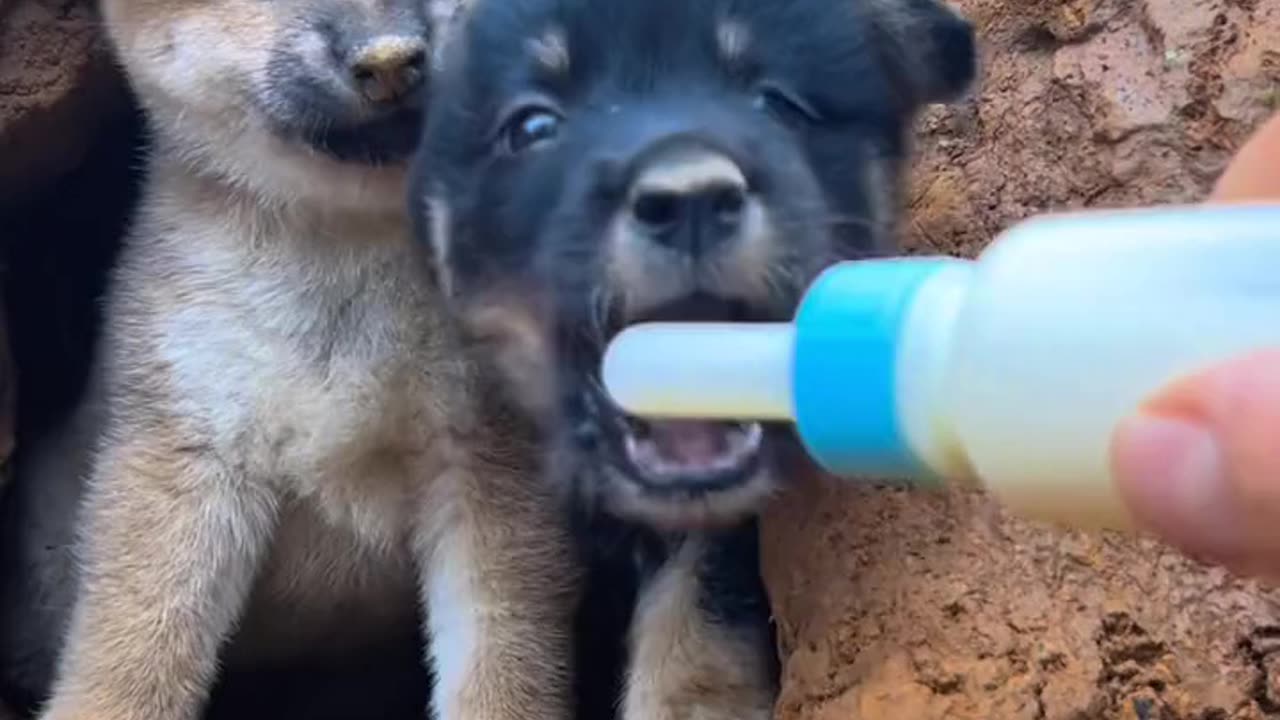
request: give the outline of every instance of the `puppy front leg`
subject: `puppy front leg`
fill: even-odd
[[[579,578],[567,533],[551,499],[536,491],[540,480],[499,471],[481,479],[462,471],[443,479],[431,503],[430,518],[419,538],[424,570],[422,580],[428,626],[428,642],[436,677],[432,703],[436,719],[445,720],[562,720],[571,716],[571,625]]]
[[[642,591],[630,633],[630,654],[621,720],[767,720],[771,718],[776,693],[770,653],[767,600],[754,563],[754,538],[737,529],[730,537],[713,539],[698,537],[686,538]]]
[[[231,474],[209,456],[151,446],[114,448],[103,454],[86,490],[79,547],[82,563],[80,584],[51,699],[41,720],[195,720],[215,675],[219,649],[241,612],[274,520],[274,506],[266,492]]]

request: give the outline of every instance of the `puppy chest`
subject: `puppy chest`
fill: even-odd
[[[373,647],[399,635],[414,633],[417,626],[417,597],[414,565],[403,542],[371,543],[350,528],[337,526],[302,497],[286,503],[270,549],[260,571],[238,637],[231,651],[231,659],[258,661],[331,653],[336,656]]]
[[[190,323],[199,329],[183,331],[197,336],[170,342],[171,365],[178,381],[174,401],[182,405],[179,415],[196,418],[223,452],[236,457],[256,473],[279,477],[375,476],[385,478],[404,474],[437,444],[458,407],[459,365],[430,335],[431,327],[373,312],[361,322],[337,324],[323,316],[299,319],[265,308],[258,327],[230,318]]]
[[[350,366],[337,360],[322,372],[299,366],[294,373],[278,377],[276,385],[260,394],[255,413],[255,425],[262,428],[271,441],[266,459],[282,473],[343,474],[356,471],[381,475],[407,472],[416,457],[428,451],[441,432],[441,421],[432,410],[433,389],[424,369],[408,363],[391,363],[381,366]]]

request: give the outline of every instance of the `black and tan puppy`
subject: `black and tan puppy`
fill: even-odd
[[[550,474],[569,491],[598,582],[582,613],[595,613],[592,602],[636,586],[621,711],[627,720],[767,718],[773,700],[767,606],[757,572],[753,517],[780,484],[796,447],[784,428],[712,422],[645,422],[620,414],[601,390],[597,371],[606,342],[623,327],[643,320],[774,320],[789,317],[806,285],[832,261],[891,252],[913,119],[924,104],[954,99],[969,87],[977,67],[971,24],[932,0],[480,0],[448,46],[410,193],[419,238],[434,252],[435,266],[476,349],[507,382],[508,391],[545,431]],[[579,673],[589,677],[602,649],[587,642]]]

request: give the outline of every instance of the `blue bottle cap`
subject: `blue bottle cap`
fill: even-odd
[[[898,350],[902,333],[919,288],[932,274],[955,263],[951,258],[917,257],[850,261],[828,268],[809,288],[796,314],[793,389],[797,433],[813,459],[834,475],[863,475],[884,479],[928,479],[932,474],[911,449],[900,419],[897,388]]]

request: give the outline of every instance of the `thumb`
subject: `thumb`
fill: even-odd
[[[1139,523],[1186,552],[1250,573],[1280,574],[1280,349],[1256,352],[1225,363],[1171,385],[1118,427],[1112,446],[1112,463],[1119,491]]]
[[[1221,204],[1280,201],[1280,113],[1277,113],[1256,130],[1234,156],[1215,184],[1208,199],[1210,203]]]

